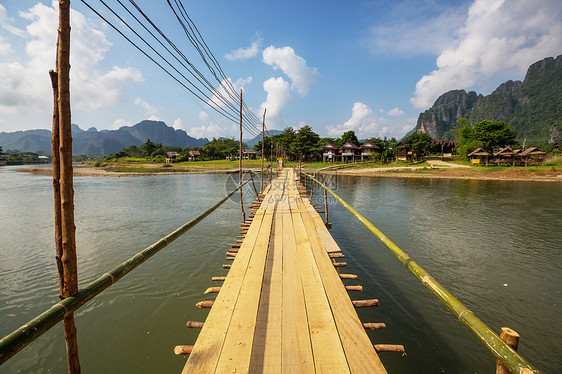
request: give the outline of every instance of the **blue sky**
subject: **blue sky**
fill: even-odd
[[[559,0],[383,1],[283,1],[279,2],[219,0],[183,1],[186,9],[234,86],[244,90],[244,100],[259,118],[267,107],[267,127],[278,129],[310,125],[322,136],[338,136],[346,130],[355,130],[359,137],[401,137],[415,126],[419,113],[429,108],[440,94],[452,89],[467,89],[488,95],[499,83],[509,79],[523,79],[527,67],[537,60],[562,53],[562,4]],[[196,137],[238,136],[236,124],[216,114],[175,82],[77,0],[72,1],[71,91],[73,122],[83,128],[114,129],[149,118],[161,120]],[[57,19],[56,4],[49,1],[1,0],[0,12],[0,132],[51,127],[51,90],[47,72],[54,64]],[[200,57],[187,40],[165,1],[136,0],[138,4],[201,70]],[[86,0],[96,9],[103,9],[99,0]],[[121,8],[115,0],[105,0],[114,9]]]

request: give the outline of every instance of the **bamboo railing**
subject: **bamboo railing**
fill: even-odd
[[[253,177],[243,183],[211,207],[163,238],[99,277],[81,289],[73,296],[68,297],[52,306],[41,314],[0,340],[0,365],[6,361],[39,337],[44,333],[106,289],[164,248],[211,214],[239,190],[253,179]]]
[[[363,216],[325,185],[312,176],[303,172],[302,174],[318,184],[328,192],[346,208],[378,238],[423,284],[427,288],[457,317],[459,321],[469,329],[494,355],[511,373],[528,374],[540,372],[536,369],[505,342],[456,298],[439,283],[407,254],[403,251],[394,243]]]

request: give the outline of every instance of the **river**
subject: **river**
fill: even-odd
[[[330,181],[337,192],[412,257],[495,331],[506,325],[521,333],[519,353],[544,373],[562,373],[562,315],[560,311],[562,282],[562,183],[547,183],[351,177],[337,177]],[[172,348],[178,344],[193,344],[198,332],[184,327],[187,320],[204,321],[208,311],[196,309],[195,302],[204,299],[203,291],[212,285],[210,277],[224,275],[225,252],[239,232],[240,210],[238,202],[229,201],[196,227],[76,312],[81,365],[85,373],[179,373],[187,358],[173,355]],[[404,344],[408,356],[381,352],[380,357],[390,373],[493,373],[495,365],[493,356],[371,233],[340,205],[332,202],[329,208],[334,237],[346,255],[348,264],[345,272],[358,274],[358,280],[345,283],[364,285],[364,293],[353,298],[379,298],[380,307],[358,309],[363,322],[386,322],[387,329],[369,333],[373,343]],[[79,280],[82,286],[186,222],[224,196],[231,185],[226,175],[172,175],[162,176],[107,178],[75,177],[75,194]],[[52,191],[51,178],[15,172],[19,167],[0,167],[0,337],[8,334],[58,301],[58,281],[54,256]],[[66,371],[64,342],[61,323],[0,367],[0,373],[61,373]]]

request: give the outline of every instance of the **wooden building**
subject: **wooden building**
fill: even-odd
[[[252,149],[243,149],[242,152],[242,159],[250,160],[258,158],[257,157],[257,152]]]
[[[472,165],[478,165],[482,163],[482,160],[485,160],[486,165],[488,165],[490,154],[482,148],[478,148],[475,150],[467,155]]]
[[[199,151],[193,150],[195,151],[189,151],[188,153],[189,161],[197,161],[201,155]]]
[[[177,157],[179,156],[178,152],[166,152],[165,156],[166,162],[167,163],[172,163],[177,161]]]
[[[331,143],[327,143],[322,147],[323,153],[323,162],[327,161],[332,162],[337,161],[338,151],[339,149],[336,144]]]
[[[381,152],[381,148],[377,145],[371,142],[366,142],[360,146],[361,154],[361,160],[365,159],[363,158],[368,158],[372,156],[376,153],[380,153]]]
[[[341,157],[342,157],[342,161],[347,162],[351,161],[352,162],[353,162],[360,157],[361,157],[360,152],[360,147],[350,142],[346,143],[340,147]]]
[[[537,147],[531,147],[519,153],[518,156],[525,165],[526,166],[527,166],[529,162],[542,162],[547,154],[547,153],[543,151]]]

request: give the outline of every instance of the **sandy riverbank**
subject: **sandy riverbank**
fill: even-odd
[[[356,176],[396,178],[426,178],[449,179],[482,180],[511,181],[556,182],[562,182],[562,170],[530,171],[520,168],[497,170],[450,164],[444,165],[439,164],[428,167],[359,168],[321,171],[321,173]],[[236,173],[237,169],[223,170],[204,169],[200,170],[178,169],[171,171],[165,171],[160,167],[147,167],[155,171],[145,172],[136,172],[118,171],[112,167],[74,167],[74,176],[115,177],[148,176],[185,174],[221,174]],[[52,176],[52,168],[41,167],[43,168],[23,168],[17,171],[39,175]]]
[[[450,167],[446,168],[420,168],[405,167],[401,168],[362,168],[346,169],[334,171],[325,171],[322,173],[356,176],[398,178],[427,178],[450,179],[479,180],[514,181],[553,182],[562,182],[562,170],[544,171],[533,172],[522,169],[512,169],[495,171],[487,169],[483,170],[475,169],[471,167],[463,168]]]
[[[74,176],[115,177],[147,176],[167,175],[188,174],[226,174],[236,172],[232,170],[185,170],[177,169],[174,171],[166,171],[156,170],[153,172],[124,172],[116,171],[110,167],[102,167],[98,168],[92,167],[74,167],[73,172]],[[48,168],[23,168],[18,170],[19,172],[32,173],[30,174],[50,176],[52,175],[52,168]]]

